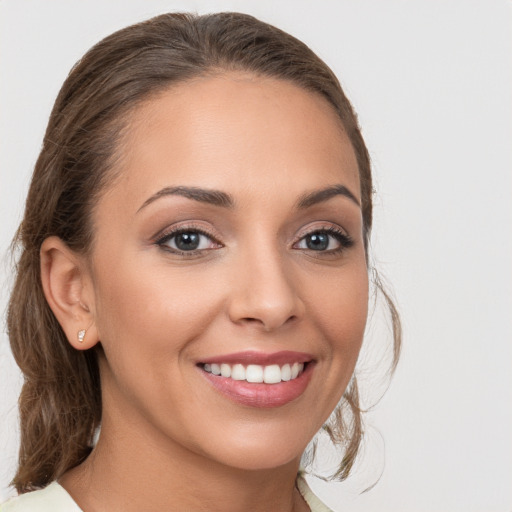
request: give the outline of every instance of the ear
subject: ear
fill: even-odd
[[[99,340],[94,314],[94,297],[91,278],[84,257],[77,254],[68,247],[60,238],[53,236],[48,238],[43,242],[40,252],[42,286],[47,301],[64,332],[70,344],[76,349],[83,350],[93,347]]]

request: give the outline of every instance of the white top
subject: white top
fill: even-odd
[[[55,481],[43,489],[23,494],[8,501],[0,506],[0,512],[82,512],[82,511],[63,487]]]
[[[0,512],[83,512],[63,487],[57,482],[53,482],[43,489],[27,493],[11,499],[0,506]],[[302,475],[298,475],[297,480],[297,488],[310,508],[311,512],[334,512],[321,502],[313,493]]]
[[[334,512],[318,499],[313,493],[309,487],[302,473],[299,473],[296,481],[297,487],[299,491],[309,507],[311,512]]]

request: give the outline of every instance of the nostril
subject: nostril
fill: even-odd
[[[267,317],[263,318],[247,317],[240,319],[240,321],[247,324],[262,325],[265,329],[269,331],[274,329],[282,325],[290,324],[294,322],[299,318],[295,315],[292,315],[283,321],[277,318],[273,319]]]

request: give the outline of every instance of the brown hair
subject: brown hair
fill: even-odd
[[[365,244],[367,251],[372,219],[372,180],[369,156],[354,112],[334,74],[305,44],[282,31],[245,14],[225,13],[199,16],[172,12],[121,30],[100,41],[75,65],[59,93],[50,117],[41,152],[36,164],[26,203],[25,214],[13,244],[19,251],[15,283],[9,304],[7,324],[13,354],[24,375],[24,382],[19,402],[21,429],[19,464],[13,483],[20,493],[44,486],[84,460],[90,452],[94,433],[101,420],[101,392],[96,350],[78,351],[72,348],[47,303],[41,286],[39,253],[42,242],[49,236],[58,236],[74,250],[86,253],[90,250],[94,233],[91,224],[91,212],[99,195],[112,175],[115,154],[128,114],[142,101],[172,85],[217,70],[240,70],[289,81],[326,98],[338,114],[355,151],[359,167]],[[336,477],[342,479],[347,477],[356,457],[363,433],[356,381],[354,377],[330,425],[325,427],[333,442],[343,447],[345,455]],[[398,358],[401,337],[398,315],[388,295],[384,293],[393,323],[394,345],[393,370]]]

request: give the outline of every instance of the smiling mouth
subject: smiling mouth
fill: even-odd
[[[283,406],[297,399],[304,393],[310,382],[316,365],[316,360],[313,355],[302,352],[290,351],[282,351],[271,353],[264,353],[259,351],[249,350],[242,352],[220,355],[198,361],[196,365],[201,374],[221,395],[238,404],[245,406],[260,408],[271,408]]]
[[[217,363],[205,363],[200,365],[204,371],[213,375],[231,379],[231,380],[259,384],[263,383],[268,384],[276,384],[291,381],[297,379],[303,372],[308,363],[306,362],[296,362],[292,363],[287,363],[281,366],[277,364],[266,365],[250,364],[246,366],[241,364]]]

